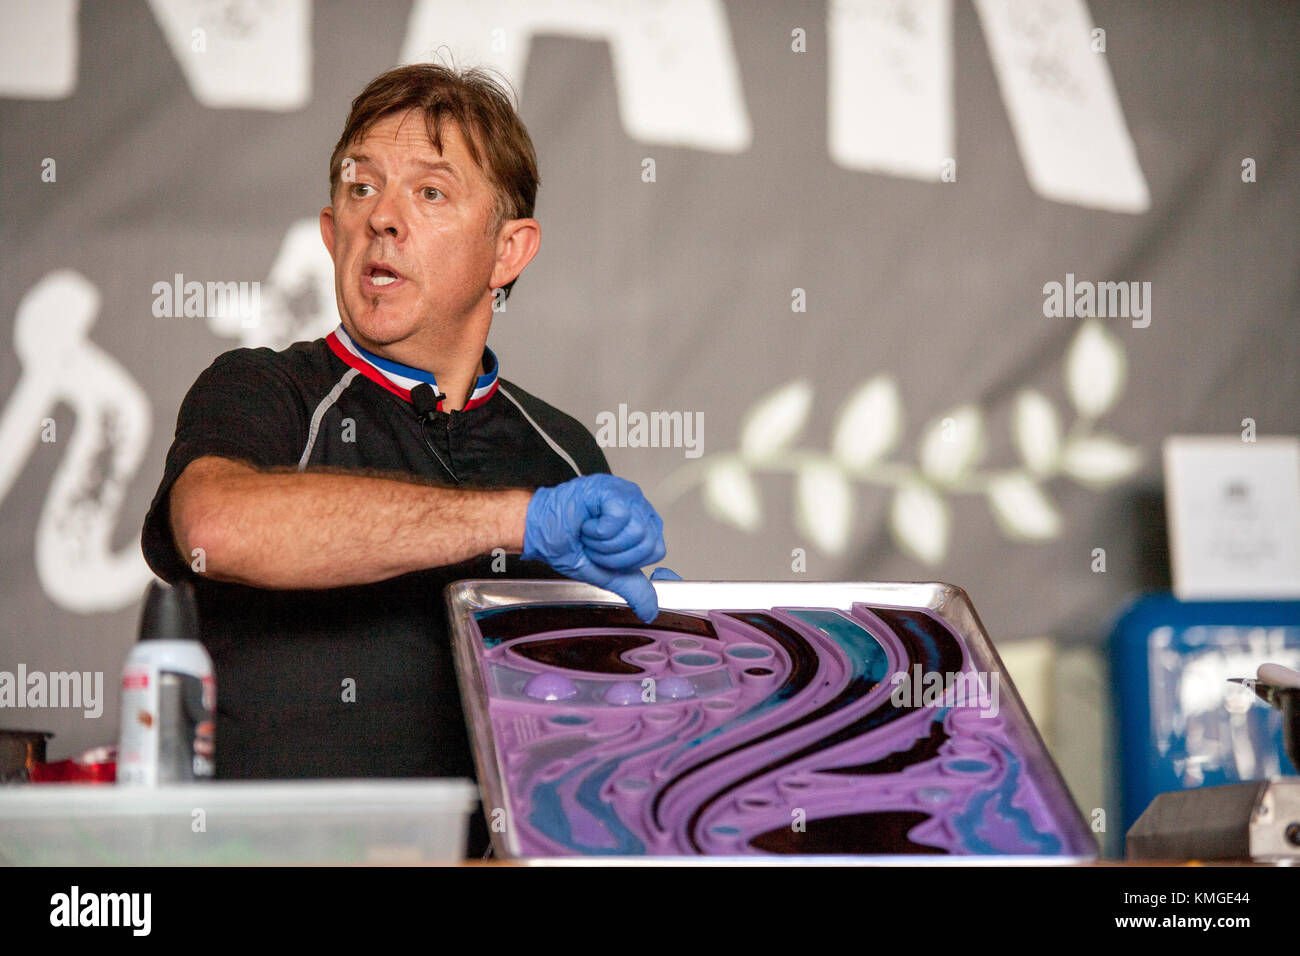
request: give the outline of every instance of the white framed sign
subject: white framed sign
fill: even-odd
[[[1300,439],[1293,437],[1262,437],[1250,442],[1235,436],[1169,436],[1162,446],[1174,592],[1180,600],[1289,599],[1300,597]]]

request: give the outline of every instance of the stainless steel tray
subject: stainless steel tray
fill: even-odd
[[[1007,715],[1006,730],[1023,760],[1023,771],[1041,798],[1051,806],[1060,845],[1056,852],[1036,859],[1058,863],[1096,858],[1097,845],[964,590],[940,583],[659,581],[654,582],[662,611],[703,612],[745,609],[822,608],[850,611],[855,603],[882,608],[929,612],[959,638],[975,670],[998,678],[1001,711]],[[608,591],[573,580],[464,580],[449,585],[446,592],[456,664],[481,787],[497,854],[504,857],[548,855],[524,844],[518,814],[520,794],[511,792],[510,778],[492,721],[492,689],[484,663],[484,643],[475,619],[478,612],[535,605],[578,604],[626,608],[626,603]],[[953,857],[907,857],[908,862],[953,862]],[[653,855],[666,855],[690,851],[648,847],[641,851]],[[608,857],[627,856],[612,849]]]

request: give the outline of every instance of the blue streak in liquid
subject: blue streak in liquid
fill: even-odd
[[[1012,752],[999,743],[995,744],[1007,760],[1007,771],[998,787],[979,793],[968,806],[953,822],[967,849],[979,854],[998,855],[1009,851],[994,847],[975,833],[982,820],[985,806],[992,798],[997,797],[995,811],[999,818],[1014,824],[1023,843],[1036,848],[1039,855],[1052,855],[1060,852],[1060,841],[1054,834],[1037,832],[1028,813],[1012,805],[1012,798],[1016,792],[1020,769],[1020,763]]]
[[[679,732],[669,737],[657,740],[642,748],[603,762],[579,784],[575,796],[577,803],[605,826],[617,843],[614,847],[593,847],[575,842],[559,790],[560,786],[591,766],[596,761],[588,760],[553,781],[536,785],[530,795],[533,808],[528,821],[539,833],[578,853],[586,855],[646,855],[645,843],[620,820],[611,805],[600,798],[600,790],[621,764],[628,760],[657,749],[676,739],[689,728],[689,724]],[[701,717],[698,711],[692,714],[691,723],[697,722]]]

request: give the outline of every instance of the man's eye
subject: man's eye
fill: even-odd
[[[363,183],[354,183],[350,188],[351,195],[355,198],[364,198],[363,194],[359,194],[358,190],[367,189],[372,189],[373,187]]]
[[[439,198],[444,198],[444,194],[440,190],[435,187],[425,187],[423,190],[425,197],[431,200],[435,200]]]

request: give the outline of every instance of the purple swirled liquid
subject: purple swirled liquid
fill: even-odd
[[[1026,719],[994,690],[1004,674],[978,674],[963,640],[940,618],[922,609],[856,605],[850,610],[799,608],[662,613],[652,626],[638,621],[627,608],[604,604],[542,604],[488,609],[475,613],[476,650],[488,689],[493,751],[507,794],[507,812],[521,855],[816,854],[951,854],[1072,855],[1096,853],[1059,782],[1037,776],[1048,761]]]

